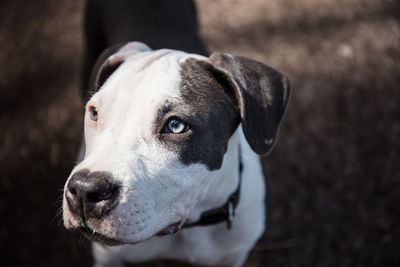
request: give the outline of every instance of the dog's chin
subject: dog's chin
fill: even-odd
[[[87,226],[82,226],[77,229],[78,230],[88,239],[94,242],[98,242],[108,246],[116,246],[128,244],[136,244],[146,240],[148,238],[138,241],[127,241],[119,240],[114,238],[108,237],[100,233],[93,230]],[[164,236],[174,234],[178,232],[181,228],[182,224],[182,222],[176,222],[164,228],[155,234],[153,235],[156,236]],[[149,238],[152,237],[151,235]]]

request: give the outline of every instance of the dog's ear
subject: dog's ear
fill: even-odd
[[[109,77],[126,59],[128,57],[138,53],[151,50],[148,46],[143,43],[139,42],[130,42],[128,43],[115,45],[104,50],[97,60],[94,66],[90,77],[89,86],[89,91],[92,93],[97,92]]]
[[[237,100],[239,106],[243,129],[246,139],[253,150],[260,155],[265,155],[271,150],[275,142],[279,126],[285,112],[289,97],[290,91],[290,84],[288,78],[279,72],[261,63],[242,57],[233,56],[229,54],[221,53],[213,53],[209,59],[214,68],[220,72],[220,76],[233,88],[232,93]]]

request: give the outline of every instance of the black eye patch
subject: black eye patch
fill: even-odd
[[[189,59],[182,63],[180,89],[182,98],[166,101],[160,109],[155,124],[157,125],[156,129],[160,142],[166,147],[176,153],[184,164],[201,163],[205,164],[209,170],[219,169],[222,164],[223,156],[226,152],[229,139],[240,122],[240,116],[236,105],[233,104],[232,99],[226,92],[223,87],[207,69],[195,59]]]

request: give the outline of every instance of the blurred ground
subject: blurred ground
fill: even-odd
[[[400,108],[400,25],[398,19],[400,3],[394,0],[268,0],[216,0],[198,2],[201,32],[210,51],[225,51],[262,61],[286,73],[292,80],[292,98],[275,150],[263,160],[268,183],[268,230],[251,254],[245,266],[400,266],[400,258]],[[3,266],[91,266],[89,242],[67,233],[59,223],[60,197],[64,182],[74,163],[80,141],[82,126],[81,116],[82,106],[78,92],[82,52],[82,34],[81,30],[83,3],[64,0],[33,2],[15,1],[0,1],[0,215],[2,219],[0,233],[0,248]],[[156,266],[176,266],[161,263]]]

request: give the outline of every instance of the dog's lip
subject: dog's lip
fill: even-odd
[[[80,231],[84,236],[90,240],[95,242],[99,242],[109,246],[115,246],[127,244],[135,244],[140,242],[136,242],[132,243],[130,242],[126,242],[114,238],[108,237],[98,232],[97,232],[86,225],[81,226],[75,229],[79,231]],[[180,230],[182,226],[183,225],[181,221],[178,221],[164,228],[155,234],[155,236],[163,236],[167,235],[174,234]]]
[[[82,226],[76,229],[82,232],[85,237],[92,241],[99,242],[109,246],[113,246],[122,245],[126,243],[113,238],[111,238],[106,236],[99,233],[94,230],[93,230],[87,226]]]
[[[163,236],[173,234],[179,231],[182,225],[182,222],[180,221],[178,221],[164,228],[155,235],[159,236]]]

